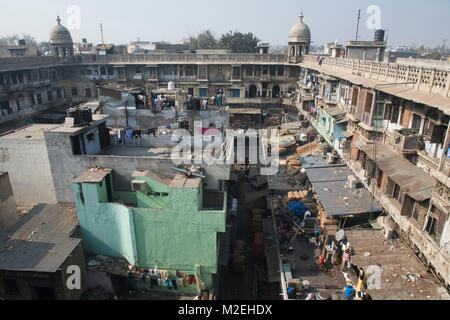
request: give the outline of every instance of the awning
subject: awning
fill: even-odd
[[[343,132],[342,135],[346,138],[348,138],[353,137],[353,133],[347,130]]]
[[[386,146],[382,144],[377,144],[373,145],[369,145],[360,149],[365,152],[370,159],[376,163],[377,167],[399,186],[404,192],[417,201],[422,201],[431,198],[431,192],[435,184],[435,180],[430,176],[409,161],[397,154]]]

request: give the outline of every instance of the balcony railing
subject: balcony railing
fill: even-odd
[[[300,63],[305,66],[312,65],[322,68],[330,69],[332,71],[343,72],[389,83],[409,83],[405,86],[415,89],[426,92],[439,94],[445,97],[450,97],[450,68],[440,67],[442,68],[433,68],[414,65],[385,63],[372,61],[327,57],[322,57],[322,63],[320,67],[316,56],[308,55],[303,57]]]

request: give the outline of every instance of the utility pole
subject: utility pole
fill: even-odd
[[[355,41],[358,41],[359,27],[359,25],[361,17],[361,9],[359,9],[358,12],[357,24],[356,37]]]
[[[100,23],[100,28],[102,40],[102,46],[104,43],[103,30],[102,23]]]

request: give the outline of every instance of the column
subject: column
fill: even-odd
[[[424,115],[421,115],[421,120],[419,132],[419,135],[423,135],[424,131],[425,117]]]

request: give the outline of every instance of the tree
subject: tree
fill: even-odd
[[[218,47],[218,42],[211,31],[207,30],[200,33],[196,36],[190,37],[189,41],[190,45],[190,48],[195,50],[198,49],[217,49]]]
[[[25,40],[26,44],[31,44],[35,45],[36,43],[36,39],[35,41],[34,37],[29,34],[24,34],[20,35],[16,34],[12,36],[7,35],[1,36],[0,37],[0,45],[16,45],[16,44],[18,40]]]
[[[223,34],[219,42],[219,47],[223,49],[230,49],[234,53],[254,53],[258,52],[258,42],[261,41],[250,32],[245,34],[237,31],[233,33],[231,31],[226,34]]]

